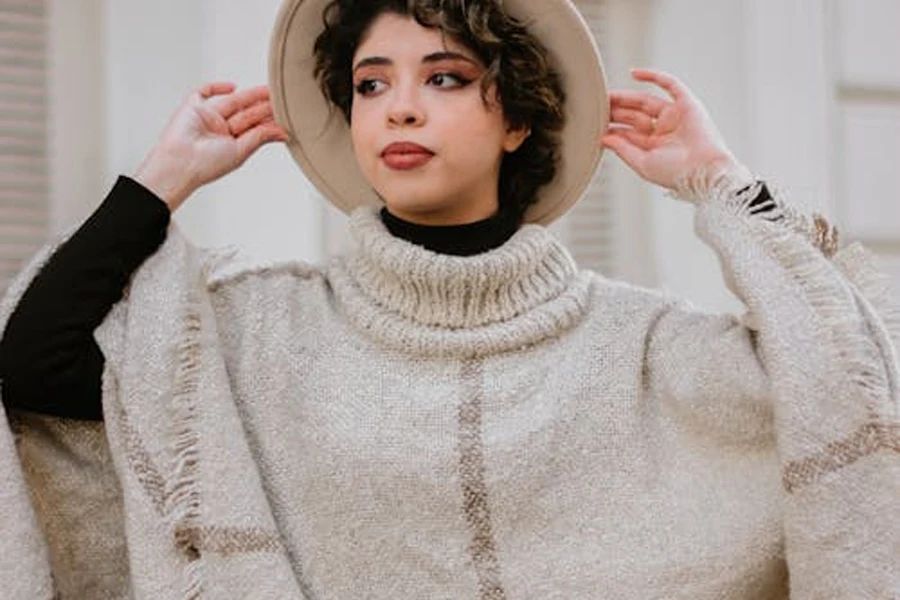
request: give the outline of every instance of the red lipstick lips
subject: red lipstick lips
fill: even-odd
[[[382,159],[389,168],[400,170],[411,170],[422,166],[431,160],[434,155],[432,151],[420,145],[410,142],[397,142],[389,145],[383,150],[381,155]]]

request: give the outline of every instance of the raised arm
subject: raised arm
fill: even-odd
[[[105,360],[92,334],[121,297],[131,275],[163,243],[171,214],[199,187],[237,168],[264,143],[286,140],[285,133],[272,122],[272,111],[265,86],[236,92],[233,84],[213,83],[194,91],[172,116],[157,145],[150,151],[133,178],[121,177],[103,203],[75,233],[54,252],[29,283],[4,328],[4,334],[0,344],[0,376],[4,406],[62,417],[92,420],[102,420],[100,381]]]
[[[728,286],[748,307],[744,319],[701,315],[683,305],[660,317],[648,347],[649,379],[662,393],[698,411],[726,405],[734,419],[724,434],[752,435],[745,425],[763,421],[747,417],[770,410],[782,469],[784,526],[792,598],[892,597],[900,587],[900,384],[897,340],[886,307],[893,301],[861,246],[838,249],[836,232],[822,217],[800,215],[782,198],[772,195],[728,151],[705,109],[684,84],[668,74],[638,70],[634,78],[663,87],[668,99],[630,91],[612,93],[612,127],[602,141],[645,179],[662,186],[696,206],[696,232],[718,254]]]

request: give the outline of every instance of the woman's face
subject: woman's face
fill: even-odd
[[[489,105],[483,101],[480,88],[484,67],[471,51],[437,29],[424,28],[410,18],[386,12],[377,18],[361,41],[353,60],[354,93],[351,117],[351,133],[355,154],[363,173],[394,215],[420,224],[459,224],[487,218],[498,211],[498,186],[500,166],[504,152],[513,152],[524,140],[526,132],[508,130],[493,87],[488,92]]]

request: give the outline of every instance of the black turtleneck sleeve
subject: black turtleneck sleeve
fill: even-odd
[[[164,241],[170,218],[170,210],[157,196],[133,180],[121,176],[105,200],[71,238],[61,245],[30,284],[11,316],[0,341],[0,383],[5,407],[83,420],[102,420],[101,383],[104,359],[92,334],[122,295],[130,276]]]

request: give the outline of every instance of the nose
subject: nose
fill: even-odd
[[[389,124],[394,127],[400,127],[421,126],[425,121],[425,113],[421,105],[417,89],[415,85],[404,84],[395,88],[395,94],[389,107],[387,116]]]

